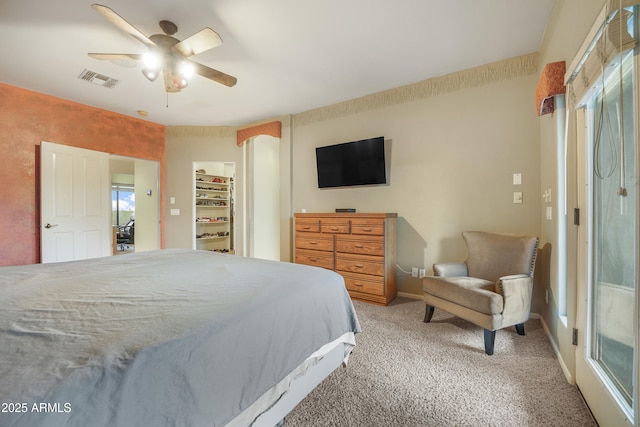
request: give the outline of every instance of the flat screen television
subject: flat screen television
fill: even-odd
[[[385,153],[384,136],[372,138],[316,148],[317,175],[319,188],[324,188],[354,186],[387,184],[385,161]]]

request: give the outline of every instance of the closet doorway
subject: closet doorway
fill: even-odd
[[[214,162],[200,161],[193,163],[194,200],[193,205],[193,249],[235,254],[236,250],[235,237],[235,212],[236,208],[235,197],[236,192],[235,187],[236,166],[235,162]]]

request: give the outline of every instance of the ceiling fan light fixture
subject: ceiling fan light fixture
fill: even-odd
[[[145,68],[152,69],[159,69],[161,65],[161,59],[158,55],[151,52],[146,52],[148,53],[143,54],[142,58]]]
[[[148,80],[152,82],[156,80],[159,74],[159,68],[157,69],[144,68],[143,70],[142,68],[142,73]]]
[[[180,90],[185,88],[188,86],[188,82],[186,78],[178,73],[172,75],[172,80],[173,84],[176,88]]]
[[[161,59],[157,53],[151,52],[147,52],[142,56],[142,60],[144,67],[142,70],[143,75],[151,82],[155,81],[159,75],[161,70],[162,63]]]
[[[195,69],[193,65],[190,63],[185,61],[181,61],[179,65],[179,73],[178,73],[182,78],[187,79],[191,78],[195,73]]]

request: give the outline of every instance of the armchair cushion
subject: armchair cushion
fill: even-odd
[[[494,282],[478,278],[468,277],[428,277],[423,280],[423,291],[426,293],[484,314],[490,315],[502,313],[504,304],[502,295],[495,292],[496,285]]]

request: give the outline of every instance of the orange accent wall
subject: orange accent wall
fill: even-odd
[[[166,130],[165,126],[8,85],[0,83],[0,265],[16,265],[40,263],[39,158],[41,141],[45,141],[160,162],[161,248],[165,246],[165,224]]]

